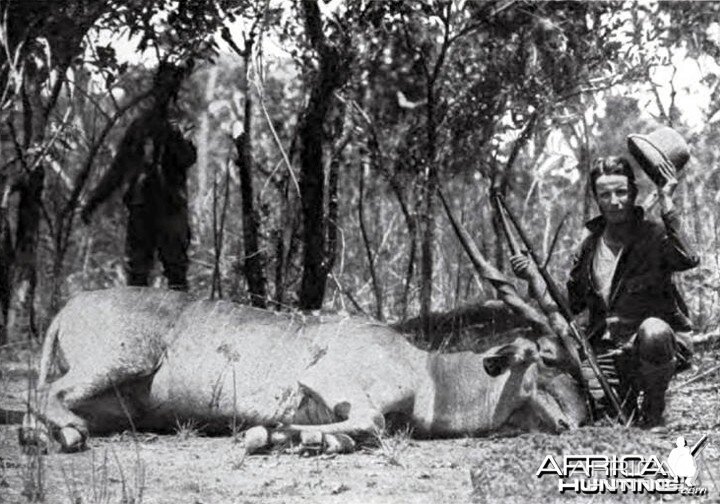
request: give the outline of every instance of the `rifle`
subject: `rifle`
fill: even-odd
[[[509,210],[499,194],[495,194],[493,198],[504,233],[507,236],[512,255],[516,255],[519,249],[512,236],[507,219],[511,221],[525,249],[535,264],[547,287],[548,293],[557,306],[561,314],[567,323],[573,339],[578,343],[612,408],[617,414],[618,419],[625,424],[627,420],[617,396],[600,369],[594,352],[587,339],[574,321],[570,308],[543,263],[533,249],[527,237],[516,218]],[[580,365],[580,357],[575,347],[566,335],[560,334],[561,339],[576,364]]]

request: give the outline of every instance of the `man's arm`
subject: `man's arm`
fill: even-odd
[[[662,242],[663,256],[668,268],[674,271],[683,271],[699,265],[699,257],[692,248],[686,236],[680,215],[676,208],[672,197],[678,183],[677,179],[674,174],[674,168],[664,164],[658,167],[667,181],[658,191],[662,219],[666,230],[666,234]]]
[[[125,182],[138,175],[143,166],[143,145],[144,137],[143,132],[144,128],[139,127],[136,120],[127,129],[122,139],[118,150],[109,169],[105,173],[96,187],[90,194],[81,214],[82,220],[87,223],[95,209],[115,192]]]

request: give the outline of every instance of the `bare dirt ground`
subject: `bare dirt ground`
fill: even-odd
[[[41,457],[24,455],[17,443],[17,425],[0,425],[0,503],[27,502],[33,494],[42,493],[46,503],[204,503],[329,503],[544,502],[612,502],[685,501],[720,502],[720,372],[713,372],[690,384],[684,383],[718,364],[718,350],[701,354],[696,367],[677,376],[670,387],[681,387],[669,395],[666,426],[649,431],[633,428],[594,426],[556,436],[538,433],[449,440],[415,440],[402,434],[384,438],[379,446],[369,447],[350,455],[305,457],[281,451],[265,455],[244,456],[242,437],[203,437],[190,426],[182,426],[175,434],[125,433],[91,439],[89,450],[75,454],[52,453]],[[580,496],[558,493],[556,477],[534,475],[546,455],[640,453],[666,459],[678,435],[684,435],[691,445],[704,434],[709,434],[709,443],[702,453],[699,486],[708,488],[705,497],[629,495]],[[22,403],[33,355],[15,355],[0,354],[0,406],[16,408]]]

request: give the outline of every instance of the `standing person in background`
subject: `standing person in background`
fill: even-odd
[[[677,133],[671,130],[652,138],[658,145],[643,145],[643,149],[656,149],[655,154],[642,159],[643,168],[654,172],[663,223],[648,220],[641,207],[635,205],[638,192],[632,167],[626,159],[619,157],[599,158],[594,162],[590,175],[591,187],[601,214],[586,224],[590,234],[582,243],[574,261],[567,286],[570,307],[576,315],[588,308],[590,319],[587,334],[599,360],[614,367],[619,383],[619,396],[631,413],[641,391],[644,397],[640,410],[640,422],[648,427],[662,423],[667,387],[676,370],[687,366],[692,352],[687,308],[672,280],[673,273],[695,267],[700,263],[682,233],[682,222],[671,198],[678,183],[676,174],[690,155],[673,156],[679,149],[670,149],[662,144],[663,140],[679,145],[684,143]],[[511,258],[513,269],[519,277],[528,279],[532,265],[523,254]],[[591,389],[600,387],[588,373],[587,378]],[[664,155],[663,149],[672,155]]]
[[[188,290],[187,273],[189,262],[187,252],[190,241],[190,231],[187,195],[187,169],[196,162],[196,149],[170,121],[169,117],[179,89],[189,70],[171,64],[161,63],[154,78],[151,106],[127,128],[112,164],[88,199],[81,213],[82,221],[87,224],[96,208],[121,186],[125,187],[124,202],[128,209],[125,249],[125,265],[128,285],[145,286],[149,284],[149,277],[157,250],[170,289]]]

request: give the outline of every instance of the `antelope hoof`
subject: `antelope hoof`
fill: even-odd
[[[355,451],[356,444],[354,440],[349,436],[345,434],[327,434],[325,437],[325,453],[332,454],[336,454],[349,453]]]
[[[292,441],[292,436],[290,432],[284,431],[272,431],[270,434],[270,444],[273,446],[284,446],[289,445]]]
[[[81,451],[87,448],[86,444],[87,435],[85,434],[75,427],[71,426],[61,428],[58,434],[58,438],[61,447],[61,451],[65,453],[71,453]]]
[[[302,431],[300,435],[301,443],[299,454],[302,456],[311,456],[320,454],[323,450],[323,434],[319,431]]]
[[[245,434],[245,448],[246,454],[250,455],[258,453],[266,449],[269,445],[270,437],[267,429],[262,426],[256,426],[247,430]]]

